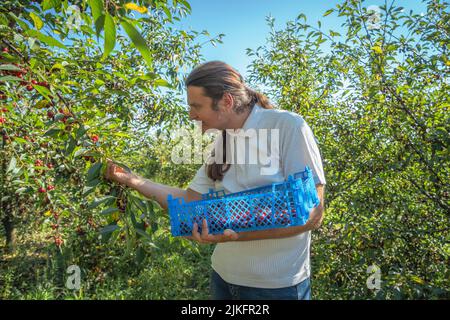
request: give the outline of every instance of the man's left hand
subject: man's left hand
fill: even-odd
[[[186,237],[196,241],[200,243],[218,243],[238,240],[239,236],[236,232],[230,229],[226,229],[223,234],[214,235],[209,233],[209,231],[206,219],[204,219],[202,225],[202,229],[201,234],[198,230],[198,224],[194,223],[192,234],[192,237]]]

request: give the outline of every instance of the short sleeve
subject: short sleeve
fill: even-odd
[[[195,176],[191,182],[187,187],[199,193],[203,194],[209,192],[210,189],[214,189],[215,188],[215,184],[213,180],[208,177],[206,173],[206,166],[204,163],[197,172]]]
[[[322,161],[319,149],[312,131],[308,124],[301,118],[295,120],[295,124],[290,125],[285,127],[282,144],[282,165],[285,178],[292,174],[305,170],[305,166],[309,166],[313,174],[315,184],[326,184]]]

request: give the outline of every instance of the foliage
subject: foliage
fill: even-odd
[[[189,3],[183,0],[63,0],[3,0],[0,6],[0,233],[7,235],[0,241],[0,299],[204,299],[208,297],[208,270],[212,246],[200,246],[170,236],[168,217],[157,204],[133,191],[105,181],[102,174],[106,158],[111,158],[141,175],[164,184],[186,187],[198,168],[199,164],[177,165],[170,161],[171,149],[177,143],[172,134],[174,129],[187,124],[188,116],[181,97],[183,74],[201,61],[198,38],[209,33],[174,29],[172,23],[190,13]],[[313,26],[302,13],[282,30],[274,30],[274,20],[268,19],[271,29],[267,45],[247,52],[253,58],[250,81],[266,86],[279,108],[299,112],[312,127],[322,152],[327,180],[326,219],[320,231],[313,233],[312,258],[313,298],[360,299],[449,298],[449,292],[449,134],[449,17],[448,2],[426,0],[427,12],[422,15],[407,10],[390,1],[379,7],[379,15],[365,8],[363,1],[345,0],[323,15],[343,20],[341,30],[324,31],[320,22]],[[74,291],[65,288],[66,268],[73,263],[81,267],[83,288]],[[372,265],[381,267],[381,290],[375,293],[367,288],[367,268]],[[221,35],[208,43],[220,42]]]
[[[132,191],[103,180],[106,158],[116,159],[119,164],[132,166],[134,161],[142,163],[137,154],[144,141],[187,122],[187,115],[179,93],[182,88],[182,72],[200,62],[200,46],[196,40],[207,32],[176,30],[170,25],[190,12],[189,2],[183,1],[105,1],[99,0],[77,1],[46,0],[42,1],[8,0],[0,4],[0,42],[1,168],[0,218],[6,237],[5,248],[20,257],[28,251],[23,249],[24,238],[22,232],[41,235],[39,239],[45,246],[41,255],[52,275],[47,275],[50,283],[43,282],[43,290],[59,289],[51,294],[52,298],[65,297],[63,289],[66,266],[77,264],[88,274],[95,274],[97,269],[106,268],[109,264],[137,268],[137,275],[144,268],[143,262],[159,248],[154,242],[154,235],[163,225],[167,229],[167,218],[157,204]],[[193,246],[184,241],[180,247],[185,250]],[[169,234],[165,233],[164,241],[171,241]],[[28,228],[17,228],[25,222]],[[220,36],[210,42],[220,41]]]
[[[314,237],[312,259],[313,278],[318,298],[437,298],[447,296],[450,288],[448,262],[450,253],[449,216],[450,139],[449,94],[449,3],[441,1],[426,1],[427,12],[421,15],[398,6],[392,0],[379,7],[378,13],[368,10],[358,1],[344,1],[323,15],[335,14],[342,22],[342,30],[322,30],[320,21],[317,26],[308,23],[306,18],[302,13],[282,30],[275,30],[273,20],[268,20],[271,31],[268,45],[248,52],[254,59],[251,69],[253,82],[260,82],[269,87],[279,107],[300,113],[312,127],[321,149],[327,181],[326,224]],[[381,268],[382,288],[376,295],[366,288],[367,268],[374,264]]]

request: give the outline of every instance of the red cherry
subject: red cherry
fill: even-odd
[[[55,243],[59,248],[63,243],[64,241],[60,238],[55,238]]]
[[[7,53],[9,52],[9,49],[6,47],[2,49],[2,52]]]
[[[55,116],[54,112],[50,111],[48,111],[47,114],[48,118],[53,118]]]
[[[47,167],[50,169],[54,168],[52,167],[54,166],[50,163],[46,165],[48,166]]]
[[[41,186],[38,190],[39,193],[45,193],[46,191],[46,189],[42,187]]]
[[[10,111],[6,108],[2,108],[1,112],[2,111],[3,112],[7,112]]]
[[[0,117],[0,124],[1,124],[6,122],[6,118],[2,117]]]
[[[49,85],[48,83],[44,81],[45,82],[38,82],[37,84],[41,86],[47,87],[48,89]]]
[[[31,91],[35,88],[31,85],[27,85],[26,88],[27,91]]]
[[[32,81],[31,79],[31,83],[34,85],[37,85],[39,83],[37,81],[33,79]]]
[[[94,143],[98,142],[99,138],[98,135],[93,135],[91,138],[91,139]]]
[[[38,159],[38,160],[35,161],[35,166],[43,166],[44,162],[43,164],[43,161]]]
[[[56,188],[52,185],[50,185],[47,187],[47,191],[51,191],[55,189]]]

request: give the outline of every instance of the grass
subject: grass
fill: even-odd
[[[210,258],[213,246],[199,246],[186,240],[174,239],[167,236],[167,232],[160,232],[155,239],[155,244],[161,249],[152,249],[141,263],[137,264],[133,255],[127,255],[122,247],[89,248],[89,255],[71,259],[79,263],[82,270],[80,290],[70,290],[65,287],[65,279],[67,275],[58,268],[58,260],[55,254],[55,246],[40,232],[31,233],[26,231],[26,227],[19,227],[18,235],[27,235],[18,238],[17,251],[13,254],[6,254],[3,236],[0,245],[0,299],[37,299],[41,300],[64,299],[133,299],[137,300],[188,299],[209,299],[209,288]],[[96,262],[89,261],[88,257],[94,258]]]

